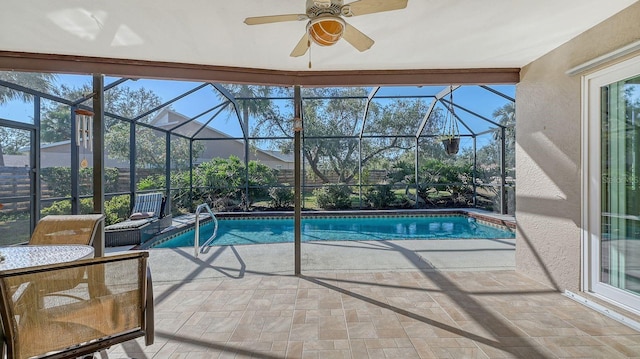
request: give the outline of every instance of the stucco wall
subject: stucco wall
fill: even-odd
[[[523,68],[521,72],[521,80],[516,89],[517,100],[516,113],[516,155],[518,183],[516,193],[518,231],[516,239],[516,270],[558,289],[577,291],[580,283],[581,163],[581,76],[568,77],[564,72],[578,65],[640,39],[640,2],[635,4]]]

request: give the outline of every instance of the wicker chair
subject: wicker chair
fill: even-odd
[[[92,245],[98,226],[106,217],[102,214],[89,214],[87,215],[49,215],[43,218],[38,222],[30,239],[29,244],[34,245],[64,244],[75,244]]]
[[[148,193],[136,195],[135,203],[131,214],[129,218],[122,222],[110,225],[105,227],[105,246],[110,247],[141,244],[152,237],[157,234],[165,228],[171,225],[171,216],[164,216],[165,199],[161,193]]]
[[[136,252],[124,254],[42,266],[0,271],[0,312],[4,334],[4,343],[0,357],[4,358],[6,348],[7,359],[22,359],[36,356],[40,358],[76,358],[98,352],[116,344],[144,336],[146,345],[152,344],[154,339],[153,298],[151,277],[147,266],[148,252]],[[68,289],[57,292],[55,296],[42,295],[41,289],[47,288],[49,275],[54,274],[59,277],[71,277],[64,274],[79,269],[87,273],[86,280],[75,286],[71,282]],[[59,291],[57,286],[45,292]]]

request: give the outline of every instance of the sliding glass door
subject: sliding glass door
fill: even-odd
[[[588,286],[592,292],[624,305],[640,310],[640,60],[609,69],[589,78],[588,88],[589,138],[588,136],[589,172],[586,196],[590,214],[589,227],[589,256],[585,257],[589,261]]]

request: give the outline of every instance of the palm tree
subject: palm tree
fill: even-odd
[[[236,98],[240,98],[239,104],[242,115],[241,124],[245,138],[249,136],[249,119],[250,115],[256,115],[262,117],[269,117],[269,114],[274,113],[271,101],[267,99],[271,94],[271,89],[269,86],[249,85],[232,84],[224,87]],[[245,195],[248,196],[249,188],[248,180],[249,144],[248,140],[245,140],[244,153],[244,160],[246,173],[245,190]],[[246,198],[244,202],[245,210],[247,210],[250,199]],[[217,96],[223,101],[229,100],[221,93]],[[232,112],[234,108],[230,106],[226,108]]]
[[[32,73],[9,71],[4,72],[0,72],[0,80],[22,85],[22,86],[43,92],[48,93],[52,91],[56,76],[55,74],[41,73]],[[3,104],[9,101],[19,99],[26,102],[31,100],[33,96],[24,92],[12,89],[4,86],[0,86],[0,104]],[[0,140],[0,166],[4,166],[4,159],[3,144]]]
[[[515,166],[515,102],[510,102],[495,110],[493,114],[494,119],[498,121],[500,125],[505,126],[505,150],[507,167],[511,167]],[[495,131],[493,137],[496,142],[500,141],[500,135],[499,131]]]

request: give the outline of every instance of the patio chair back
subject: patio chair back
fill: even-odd
[[[148,193],[144,194],[137,194],[136,196],[135,203],[133,208],[132,213],[148,213],[152,212],[154,213],[153,217],[162,217],[162,207],[163,197],[162,193]]]
[[[28,244],[37,245],[64,244],[75,244],[92,245],[98,226],[106,217],[102,214],[89,214],[85,215],[49,215],[41,219],[36,226]]]
[[[147,266],[148,252],[136,252],[131,253],[42,266],[0,271],[0,312],[6,348],[7,359],[20,359],[33,357],[70,358],[82,357],[138,337],[146,336],[146,345],[153,344],[153,299],[150,275]],[[65,278],[67,271],[86,270],[88,281],[67,289],[51,288],[48,292],[56,292],[42,297],[42,289],[49,285],[48,276],[52,274]],[[4,346],[0,356],[4,357]]]

